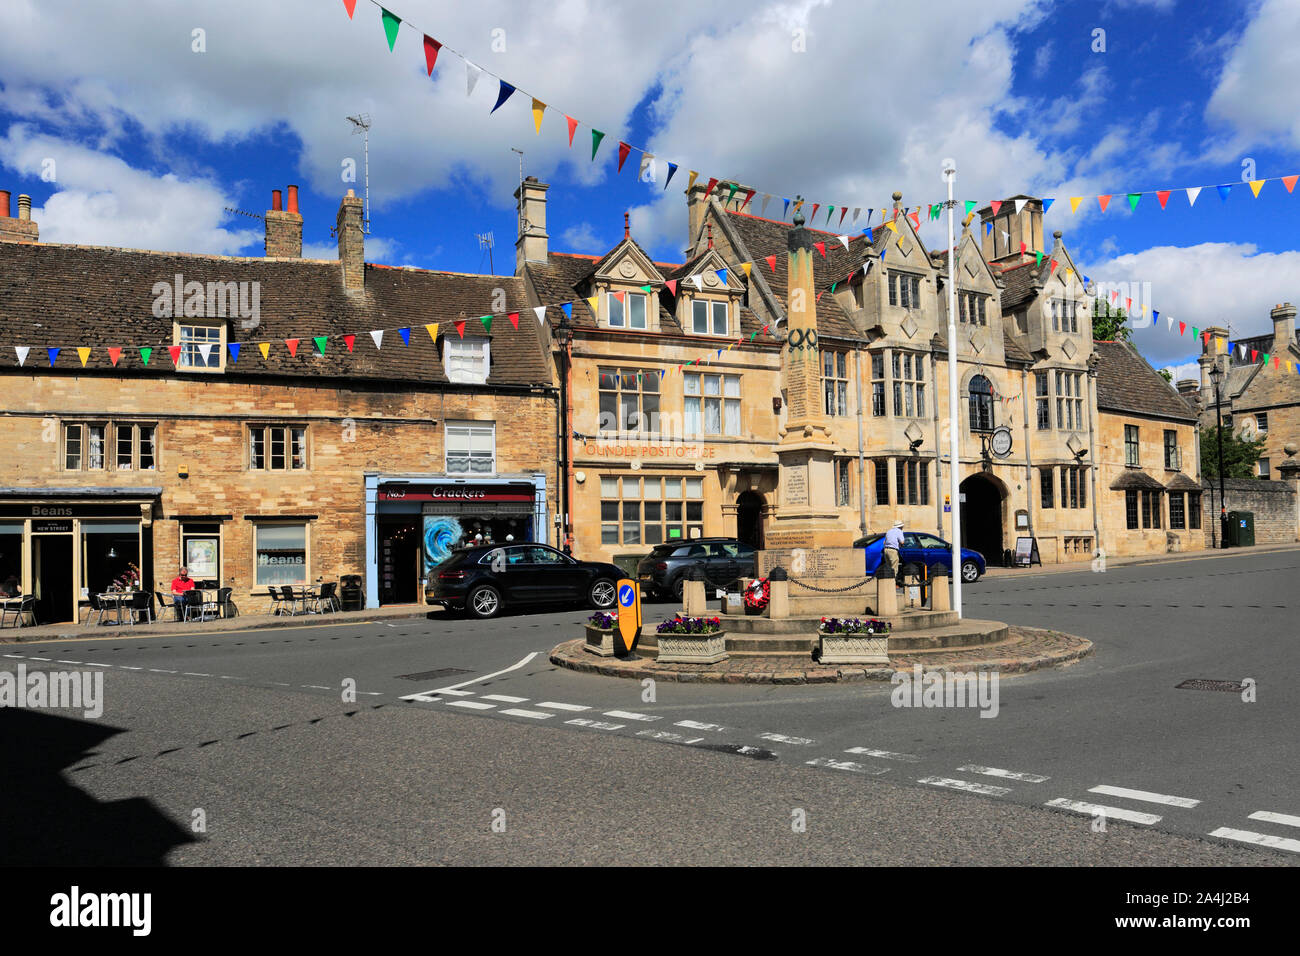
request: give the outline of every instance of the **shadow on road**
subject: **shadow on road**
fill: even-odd
[[[0,712],[0,861],[0,865],[71,866],[164,866],[166,854],[173,848],[196,839],[162,812],[151,802],[141,797],[102,803],[67,781],[61,771],[89,755],[104,741],[123,731],[106,725],[37,711],[2,708]]]

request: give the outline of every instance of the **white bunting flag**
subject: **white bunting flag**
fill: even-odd
[[[1014,200],[1015,206],[1015,213],[1020,214],[1028,200],[1026,199],[1018,199]]]
[[[383,334],[383,330],[372,330],[370,334],[377,350],[381,349]]]
[[[534,311],[539,322],[542,323],[545,321],[546,306],[535,307],[533,311]]]
[[[211,363],[210,358],[212,349],[216,343],[207,342],[200,345],[200,351],[203,358],[204,367],[210,367]]]
[[[1238,351],[1238,355],[1240,360],[1244,360],[1245,358],[1246,350],[1244,344],[1239,343],[1237,347]]]
[[[856,226],[856,223],[860,215],[861,207],[855,207],[853,211],[852,221],[851,225]]]
[[[772,196],[765,193],[761,207],[760,216],[765,217],[767,208]]]
[[[701,275],[697,274],[698,275],[691,276],[690,279],[695,285],[698,290],[702,291],[703,281]]]
[[[14,347],[20,367],[24,365],[27,357],[30,351],[30,347],[22,346],[16,346]]]
[[[1201,187],[1191,187],[1186,189],[1189,202],[1189,206],[1193,206],[1201,190]]]
[[[638,174],[639,181],[647,181],[645,178],[647,168],[652,166],[654,158],[654,154],[650,153],[642,153]],[[652,179],[648,181],[654,181],[652,172]]]
[[[841,242],[846,250],[847,252],[849,249],[849,243],[850,237],[846,234],[844,235],[837,235],[837,240]]]
[[[467,79],[467,96],[472,95],[474,89],[483,70],[466,59]]]
[[[1005,240],[1009,242],[1009,232],[1005,230],[999,230],[1003,236]]]
[[[1174,323],[1174,318],[1171,314],[1167,314],[1166,318],[1167,324],[1167,329],[1171,330]]]

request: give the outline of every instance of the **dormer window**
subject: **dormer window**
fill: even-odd
[[[174,344],[181,347],[176,367],[188,371],[220,371],[224,365],[225,343],[225,324],[197,323],[179,323],[174,324]]]
[[[889,272],[889,305],[894,306],[900,305],[904,308],[920,308],[920,277],[916,275],[894,271]]]
[[[486,339],[468,337],[464,339],[444,339],[444,370],[447,378],[450,382],[472,384],[485,384],[490,371],[490,344]]]
[[[724,301],[697,300],[692,301],[692,321],[690,331],[695,334],[724,336],[729,334],[729,318],[728,303]]]
[[[614,293],[606,293],[608,324],[610,328],[626,328],[640,330],[647,330],[647,308],[646,295],[639,293],[622,293],[621,298]]]

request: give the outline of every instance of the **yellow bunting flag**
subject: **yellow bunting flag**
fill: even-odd
[[[532,111],[536,133],[540,135],[540,130],[542,123],[543,114],[546,106],[543,102],[536,98],[532,98]]]
[[[1258,198],[1260,191],[1266,180],[1261,179],[1259,180],[1250,181],[1249,184],[1256,198]]]
[[[586,300],[593,314],[598,314],[598,310],[597,310],[599,298],[598,296],[587,297]]]
[[[752,266],[752,262],[746,262],[741,264],[741,266],[747,279],[749,277]]]
[[[689,173],[688,188],[687,192],[689,193],[690,189],[694,184],[699,175],[698,171],[691,170]]]
[[[890,220],[884,224],[893,232],[897,233],[897,227],[894,221]]]
[[[90,347],[79,347],[77,350],[82,366],[85,367],[91,351]]]
[[[1078,207],[1082,201],[1082,197],[1071,197],[1070,202],[1072,213],[1076,213]]]
[[[270,345],[267,343],[258,343],[259,350],[264,360],[268,358]]]
[[[439,326],[438,322],[424,325],[427,331],[430,336],[431,340],[436,341]]]

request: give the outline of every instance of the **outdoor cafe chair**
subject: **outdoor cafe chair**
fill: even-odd
[[[183,592],[183,619],[187,621],[197,614],[200,620],[204,619],[203,597],[202,592],[196,588]]]
[[[134,627],[137,612],[143,612],[144,623],[153,623],[153,597],[150,592],[141,590],[133,593],[129,607],[129,623]]]
[[[329,582],[321,585],[315,603],[316,609],[319,613],[323,609],[327,611],[336,611],[340,609],[339,599],[336,592],[337,588],[337,582]]]
[[[284,585],[280,587],[282,599],[282,607],[287,604],[291,617],[299,612],[297,609],[301,599],[290,585]]]
[[[173,609],[173,620],[177,620],[179,610],[175,605],[169,594],[162,591],[156,591],[155,594],[159,605],[159,609],[157,619],[160,621],[168,608]]]
[[[4,621],[6,616],[11,613],[15,615],[13,627],[37,626],[35,607],[36,599],[34,595],[27,595],[20,598],[16,596],[0,606],[0,626],[5,626]],[[20,601],[16,608],[9,602],[16,600]],[[30,619],[30,625],[24,625],[24,619]]]
[[[214,603],[221,618],[229,617],[230,599],[233,589],[229,587],[223,587],[218,590]]]
[[[88,625],[92,623],[91,618],[97,614],[98,618],[94,623],[102,623],[104,608],[98,594],[91,590],[88,595],[90,609],[85,622]]]

